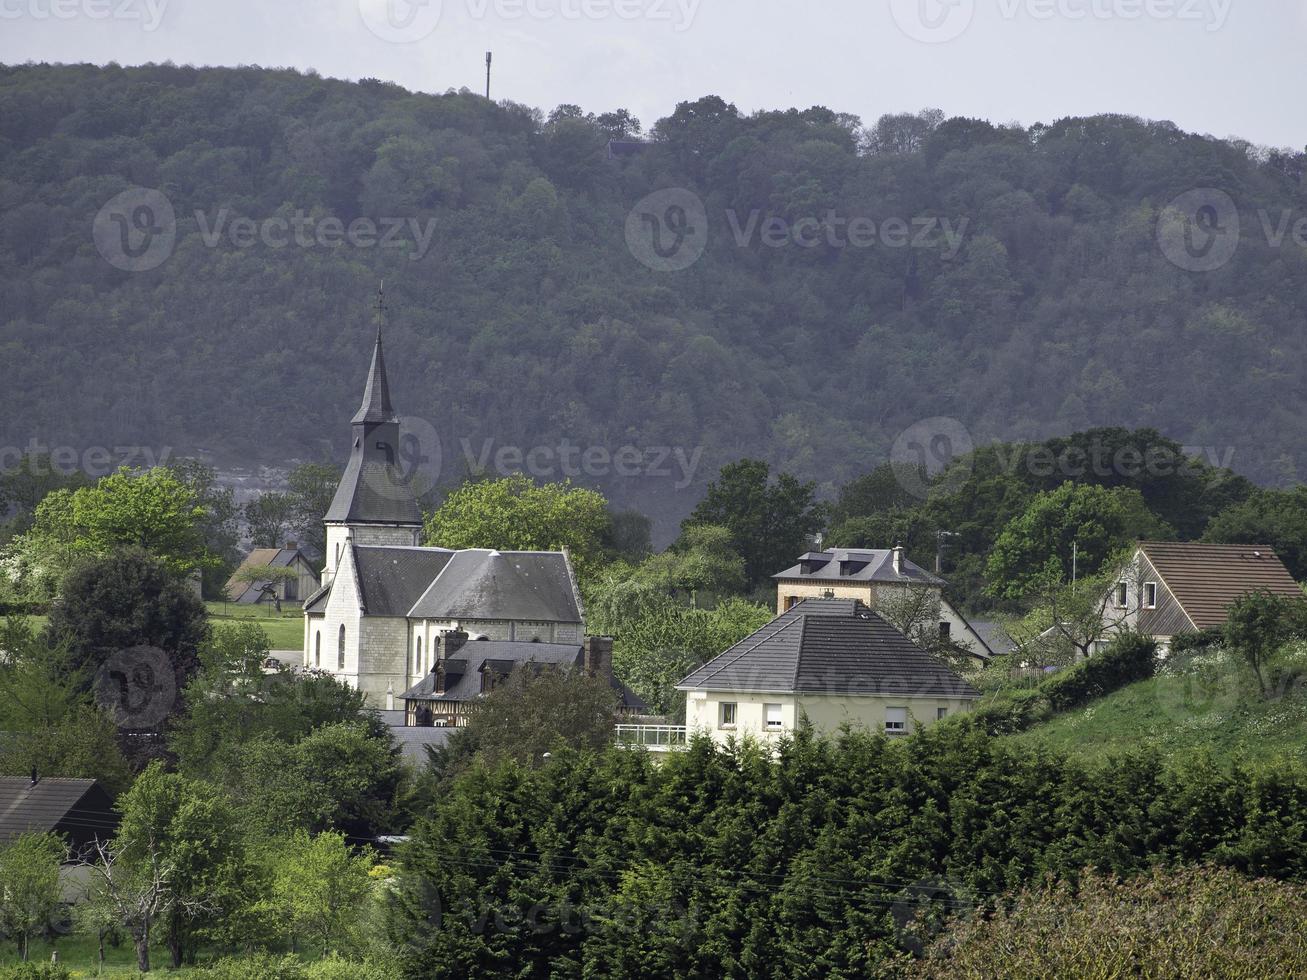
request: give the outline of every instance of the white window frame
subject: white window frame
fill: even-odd
[[[949,707],[937,707],[936,712],[936,721],[944,720],[948,715],[949,711]]]
[[[734,702],[721,702],[719,705],[719,727],[722,729],[736,729],[738,721],[738,703]]]
[[[903,734],[907,732],[907,726],[908,708],[900,706],[886,706],[885,711],[884,729],[887,734]],[[902,720],[891,716],[895,713],[901,713]]]
[[[1116,609],[1127,609],[1129,604],[1128,600],[1129,596],[1129,585],[1126,581],[1121,581],[1116,584],[1114,591],[1114,601]]]
[[[763,728],[767,731],[777,731],[783,729],[783,715],[782,717],[783,706],[779,703],[764,703],[763,720]]]
[[[1146,582],[1144,586],[1143,601],[1143,608],[1153,610],[1157,608],[1158,583],[1154,582]]]

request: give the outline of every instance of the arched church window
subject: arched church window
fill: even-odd
[[[315,643],[314,666],[320,668],[321,666],[321,630],[317,630],[315,633]]]
[[[422,651],[423,646],[422,637],[418,636],[416,643],[416,648],[414,660],[414,674],[421,675],[423,668]]]
[[[345,664],[346,631],[344,624],[342,624],[339,631],[338,650],[338,670],[344,670]]]

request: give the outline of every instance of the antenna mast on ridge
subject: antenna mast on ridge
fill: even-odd
[[[489,100],[491,96],[491,76],[492,52],[486,52],[486,98]]]

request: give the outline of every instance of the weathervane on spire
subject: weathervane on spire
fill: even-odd
[[[388,311],[384,295],[384,280],[381,280],[378,291],[377,298],[377,324],[378,340],[380,340],[382,329],[386,322]]]

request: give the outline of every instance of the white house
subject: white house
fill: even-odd
[[[804,721],[823,731],[833,731],[846,723],[897,736],[969,709],[979,694],[972,686],[910,640],[858,599],[801,599],[771,622],[686,677],[678,687],[687,696],[686,725],[689,732],[702,731],[720,742],[746,734],[765,742],[793,732]]]

